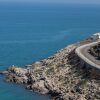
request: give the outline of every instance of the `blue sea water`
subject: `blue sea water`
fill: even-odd
[[[22,66],[22,67],[35,61],[40,60],[49,56],[53,54],[60,49],[66,46],[75,42],[77,42],[86,38],[96,32],[100,32],[100,7],[97,5],[70,5],[60,4],[62,5],[56,4],[0,4],[0,70],[4,70],[5,69],[9,66],[14,65]],[[4,82],[2,76],[0,76],[0,100],[49,100],[49,97],[47,96],[38,95],[26,90],[21,86],[14,84]]]

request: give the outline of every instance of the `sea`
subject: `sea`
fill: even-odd
[[[50,56],[54,54],[59,50],[73,43],[78,42],[85,39],[95,33],[100,31],[100,6],[98,5],[74,4],[59,4],[39,3],[0,3],[0,70],[4,70],[8,68],[9,66],[14,65],[22,67],[25,67],[25,65],[32,64],[33,62],[41,60]],[[24,87],[13,83],[8,83],[5,81],[3,76],[0,76],[0,100],[50,100],[50,96],[44,95],[40,95],[31,91],[26,90]]]

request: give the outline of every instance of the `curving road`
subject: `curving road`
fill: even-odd
[[[88,53],[88,49],[92,46],[96,45],[99,41],[100,43],[100,40],[98,40],[98,41],[87,44],[81,46],[77,48],[76,47],[75,53],[83,60],[88,64],[98,69],[100,69],[100,61],[95,59],[95,57],[94,57],[90,54]]]

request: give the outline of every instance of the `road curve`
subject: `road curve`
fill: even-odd
[[[100,61],[95,59],[95,57],[94,57],[88,53],[88,49],[92,46],[96,45],[99,41],[100,43],[100,40],[98,40],[98,41],[87,44],[81,46],[77,48],[76,47],[75,53],[84,61],[88,64],[92,66],[93,67],[98,68],[96,69],[100,69]]]

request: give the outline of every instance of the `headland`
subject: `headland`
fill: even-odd
[[[76,53],[76,49],[81,47],[81,46],[89,44],[94,42],[98,40],[97,37],[95,40],[94,37],[89,37],[89,38],[81,42],[70,45],[59,51],[55,54],[52,56],[47,58],[40,61],[35,62],[32,64],[23,68],[15,66],[12,66],[10,67],[5,71],[0,72],[0,73],[5,75],[6,81],[14,82],[15,83],[20,84],[24,84],[26,88],[35,92],[42,94],[47,94],[51,95],[52,99],[53,100],[100,100],[100,71],[96,68],[93,66],[88,66],[87,62],[83,59]]]

